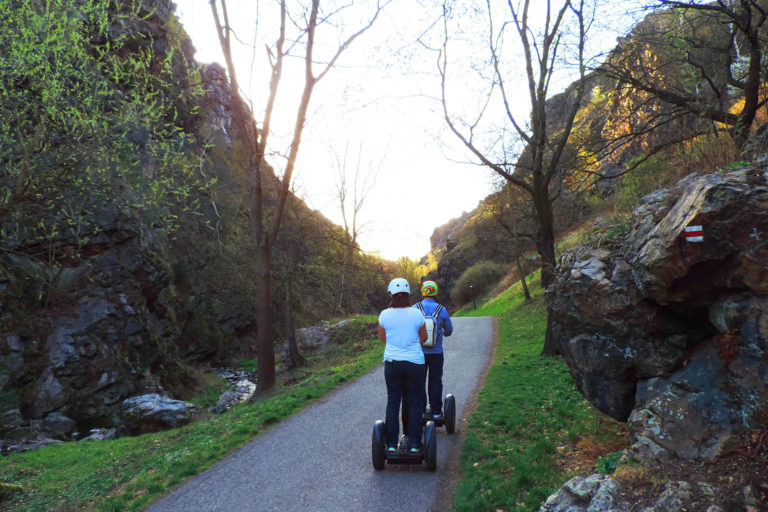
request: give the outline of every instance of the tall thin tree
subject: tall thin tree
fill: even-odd
[[[487,94],[479,111],[471,118],[458,116],[451,111],[448,90],[449,76],[450,8],[444,3],[444,37],[438,65],[441,81],[443,115],[449,128],[481,163],[504,178],[510,185],[525,190],[533,203],[538,223],[537,248],[541,258],[541,283],[544,288],[553,281],[555,262],[555,230],[552,204],[557,198],[556,180],[562,177],[561,160],[584,94],[585,74],[585,43],[589,20],[584,17],[589,14],[583,0],[564,0],[556,10],[553,1],[540,2],[507,0],[502,21],[495,17],[503,15],[491,0],[486,1],[486,10],[488,23],[487,60],[489,64]],[[550,122],[547,102],[551,96],[550,85],[562,62],[559,58],[568,44],[575,55],[576,80],[566,93],[566,107],[557,117],[557,131]],[[510,74],[510,60],[504,52],[505,37],[511,32],[516,35],[523,58],[529,103],[528,122],[521,120],[514,110],[516,98],[512,90],[513,77],[521,73],[517,70]],[[476,137],[484,121],[497,111],[504,112],[503,131],[515,134],[525,147],[521,155],[511,155],[503,136],[500,149],[496,139],[490,144]],[[548,326],[544,354],[556,354],[558,350]],[[545,18],[540,26],[531,17],[533,8]],[[497,97],[500,103],[497,110],[489,106]],[[574,41],[566,42],[571,34]]]
[[[373,14],[362,27],[340,42],[328,61],[318,64],[315,57],[316,31],[319,24],[330,24],[329,20],[352,4],[340,7],[327,14],[321,14],[320,0],[311,0],[299,37],[287,45],[293,52],[302,42],[304,70],[304,86],[298,104],[284,171],[275,204],[271,206],[271,214],[268,218],[264,216],[266,208],[263,178],[267,167],[267,151],[275,102],[280,86],[286,55],[286,22],[289,17],[286,0],[279,1],[279,34],[275,44],[268,48],[269,62],[269,90],[261,127],[240,97],[240,87],[233,55],[232,42],[233,34],[226,0],[209,0],[218,37],[225,60],[231,86],[233,121],[244,139],[250,176],[251,217],[253,242],[256,265],[256,284],[257,293],[256,308],[258,364],[258,390],[263,391],[274,386],[275,380],[274,336],[271,301],[271,253],[278,235],[307,118],[308,107],[316,85],[336,64],[342,53],[361,35],[373,25],[382,10],[392,0],[377,1]],[[291,21],[298,27],[299,20],[291,17]]]
[[[367,198],[374,186],[383,161],[381,158],[373,159],[368,159],[367,163],[363,164],[364,145],[361,141],[354,156],[350,157],[349,145],[345,145],[345,149],[343,155],[334,152],[335,167],[337,172],[335,184],[345,232],[347,239],[347,245],[343,256],[338,298],[336,312],[341,311],[343,306],[348,268],[352,264],[355,252],[358,248],[358,239],[364,227],[360,222],[359,216]],[[354,158],[356,163],[350,163],[349,158]]]

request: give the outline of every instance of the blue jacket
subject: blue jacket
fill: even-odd
[[[443,348],[442,341],[444,336],[449,337],[453,331],[453,326],[447,309],[443,306],[437,318],[438,330],[437,342],[434,347],[429,348],[421,346],[424,354],[443,353]],[[427,297],[422,300],[421,303],[424,310],[427,315],[433,314],[439,304],[434,299]],[[416,303],[412,307],[417,308]]]

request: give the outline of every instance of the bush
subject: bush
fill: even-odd
[[[675,176],[675,166],[669,162],[667,158],[652,156],[639,165],[632,171],[622,178],[620,188],[617,195],[619,208],[633,210],[639,203],[641,198],[659,188],[663,188],[676,181]]]
[[[454,285],[451,293],[451,297],[454,302],[458,304],[464,304],[490,291],[497,282],[505,276],[506,272],[505,266],[487,260],[483,260],[473,265],[463,272]]]

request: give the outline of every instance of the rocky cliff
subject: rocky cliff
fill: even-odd
[[[9,192],[0,196],[0,412],[19,409],[0,422],[0,439],[24,422],[64,416],[80,434],[97,427],[125,426],[121,404],[129,397],[160,392],[187,399],[195,390],[199,366],[254,357],[253,293],[247,169],[240,160],[242,140],[231,125],[230,92],[225,71],[218,65],[201,65],[194,61],[194,49],[174,14],[171,0],[125,2],[65,0],[46,12],[35,2],[10,2],[0,6],[6,24],[0,32],[0,68],[14,63],[14,72],[0,76],[0,189]],[[345,242],[343,231],[291,196],[281,238],[275,250],[275,317],[280,335],[290,314],[299,328],[331,315],[337,302],[338,260]],[[381,284],[381,270],[368,269],[365,284],[353,289],[363,297],[347,299],[352,306],[365,311],[365,293]],[[265,173],[268,198],[277,179],[270,170]],[[303,294],[287,292],[289,286],[303,287]]]
[[[602,412],[630,423],[635,450],[644,457],[664,459],[674,455],[689,458],[711,458],[719,453],[733,434],[752,428],[764,428],[768,397],[768,176],[764,162],[732,171],[688,176],[672,187],[647,195],[633,214],[622,246],[616,251],[584,246],[562,256],[553,285],[546,291],[553,333],[580,391]],[[704,232],[690,234],[685,228]]]

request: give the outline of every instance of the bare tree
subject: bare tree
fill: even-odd
[[[351,43],[372,26],[382,10],[391,0],[377,1],[373,14],[362,27],[344,40],[339,41],[336,51],[332,52],[328,61],[318,64],[315,59],[316,30],[319,24],[330,24],[329,20],[352,4],[345,5],[327,13],[321,12],[319,0],[311,0],[309,7],[300,17],[290,17],[290,21],[299,29],[301,35],[292,41],[287,39],[286,27],[289,16],[285,0],[279,1],[279,35],[275,43],[267,48],[271,70],[264,74],[269,76],[269,91],[261,127],[239,96],[240,87],[233,58],[232,44],[233,34],[226,0],[209,0],[218,37],[226,63],[231,85],[233,120],[245,141],[250,178],[252,236],[256,263],[256,317],[258,333],[258,390],[262,391],[271,388],[275,382],[275,366],[271,301],[271,253],[279,232],[306,121],[309,104],[316,84],[332,69],[343,52]],[[297,110],[285,167],[275,204],[269,217],[265,216],[266,205],[263,180],[268,168],[267,151],[273,112],[286,57],[301,52],[304,64],[304,85]]]
[[[444,3],[444,38],[438,66],[441,78],[442,102],[445,120],[451,130],[480,162],[501,176],[510,184],[527,192],[535,208],[537,223],[537,248],[541,258],[541,281],[544,288],[553,281],[555,262],[553,203],[557,198],[555,182],[562,174],[561,159],[584,94],[585,72],[585,42],[588,25],[584,0],[564,0],[557,9],[554,1],[535,2],[537,10],[543,10],[544,19],[540,27],[531,18],[532,1],[528,0],[508,1],[502,19],[496,19],[500,14],[487,0],[486,9],[489,27],[487,44],[490,85],[481,110],[472,117],[458,118],[449,109],[448,87],[449,78],[448,59],[450,38],[449,30],[450,8]],[[557,115],[557,130],[553,129],[547,108],[552,78],[562,64],[560,52],[572,50],[576,68],[576,80],[566,93],[568,106]],[[520,70],[510,71],[510,59],[505,52],[505,38],[511,33],[515,34],[522,52],[530,106],[528,122],[522,121],[514,111],[515,96],[512,87],[514,73],[520,74]],[[515,158],[502,140],[502,147],[478,140],[483,121],[496,110],[489,105],[497,98],[505,115],[503,129],[515,135],[527,148],[519,158]],[[557,349],[548,326],[544,354],[557,354]],[[573,42],[565,41],[571,35]]]
[[[766,20],[768,16],[768,4],[762,0],[652,0],[648,7],[666,10],[652,14],[628,37],[624,38],[617,49],[598,71],[616,80],[622,85],[646,93],[666,105],[668,112],[676,109],[702,121],[702,127],[717,130],[722,125],[731,136],[737,149],[742,150],[765,99],[760,90],[766,71],[763,65],[763,49],[766,43]]]
[[[348,161],[350,157],[348,143],[342,156],[334,152],[335,166],[337,171],[335,184],[345,232],[347,236],[347,246],[342,263],[342,272],[336,311],[341,310],[344,298],[347,272],[349,266],[352,262],[357,248],[357,241],[363,227],[359,222],[359,215],[369,194],[374,186],[383,159],[379,159],[377,165],[370,159],[367,164],[363,164],[363,145],[361,141],[354,157],[356,163],[352,164]]]

